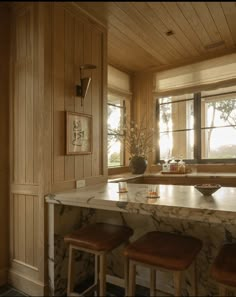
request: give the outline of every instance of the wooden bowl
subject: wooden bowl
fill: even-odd
[[[194,186],[195,188],[205,196],[209,196],[211,195],[219,189],[221,188],[221,185],[217,184],[198,184]]]

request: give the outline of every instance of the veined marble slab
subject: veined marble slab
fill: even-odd
[[[68,249],[64,243],[64,237],[67,233],[77,229],[84,225],[97,221],[130,226],[134,231],[131,241],[135,240],[147,232],[155,230],[193,236],[202,240],[203,247],[197,259],[199,292],[199,296],[216,296],[218,292],[217,286],[210,274],[210,268],[221,245],[225,242],[236,242],[236,188],[222,187],[211,196],[204,196],[192,186],[159,185],[159,192],[160,198],[150,199],[146,197],[148,185],[142,184],[128,184],[128,193],[118,194],[118,183],[105,183],[59,193],[47,195],[46,200],[48,207],[49,248],[48,253],[50,295],[60,296],[64,295],[67,281]],[[122,278],[123,262],[122,251],[118,249],[111,252],[108,258],[108,273]],[[75,257],[77,264],[76,279],[83,278],[85,273],[92,271],[93,263],[90,256],[79,254]],[[157,279],[159,288],[173,295],[173,286],[172,275],[158,272]],[[144,285],[149,285],[149,272],[144,267],[139,267],[136,275],[137,281]],[[190,296],[192,288],[191,273],[187,271],[183,279],[183,296]]]
[[[204,196],[200,193],[192,186],[163,185],[159,185],[159,198],[151,199],[147,197],[147,191],[148,185],[144,184],[128,184],[128,193],[118,193],[118,184],[114,183],[105,183],[95,185],[56,194],[51,194],[46,197],[46,201],[49,203],[74,206],[117,211],[146,214],[153,214],[175,218],[180,218],[206,222],[220,223],[222,221],[225,223],[236,224],[236,188],[228,187],[222,187],[211,196]]]

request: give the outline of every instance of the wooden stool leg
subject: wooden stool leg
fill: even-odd
[[[181,296],[181,284],[182,272],[180,271],[175,271],[174,274],[174,282],[175,296],[178,297],[176,296]]]
[[[99,264],[100,268],[99,281],[99,296],[105,296],[106,290],[106,256],[107,255],[103,254],[99,256],[100,259]]]
[[[192,267],[192,273],[193,277],[192,278],[192,296],[198,296],[197,281],[197,264],[195,260]]]
[[[156,270],[152,268],[151,267],[150,274],[150,296],[156,297],[155,296],[157,295],[155,294],[156,288]]]
[[[98,296],[99,292],[99,256],[97,255],[95,255],[95,272],[94,279],[94,283],[96,286],[95,294],[93,295]]]
[[[224,297],[222,296],[227,296],[227,288],[223,285],[219,285],[219,296]]]
[[[73,252],[73,248],[70,244],[69,248],[69,252],[68,267],[68,275],[67,292],[67,296],[70,296],[74,289],[74,269]]]
[[[125,283],[124,281],[125,289],[125,296],[128,296],[128,292],[129,280],[129,262],[127,257],[124,257],[124,279]]]
[[[135,296],[135,292],[136,278],[136,265],[131,261],[129,261],[129,285],[128,296]]]

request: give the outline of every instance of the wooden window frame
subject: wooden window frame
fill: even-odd
[[[217,97],[215,96],[224,95],[229,95],[233,93],[231,92],[221,93],[213,95],[205,96],[201,96],[201,92],[196,92],[198,93],[193,93],[194,111],[194,140],[195,138],[194,147],[194,158],[192,159],[183,159],[186,161],[191,164],[207,164],[230,163],[236,163],[236,158],[218,159],[205,159],[201,158],[202,152],[201,133],[203,129],[206,129],[206,127],[202,128],[201,125],[201,121],[202,113],[201,106],[202,98]],[[157,134],[159,139],[160,132],[158,126],[159,121],[160,109],[159,98],[161,98],[161,96],[159,96],[156,100],[156,108],[157,130]],[[156,154],[156,162],[159,163],[164,160],[160,159],[160,149],[158,144],[157,143]],[[187,101],[190,99],[185,99],[181,101]],[[183,129],[187,131],[189,129]],[[179,130],[175,130],[176,133]],[[231,126],[233,125],[228,125]]]

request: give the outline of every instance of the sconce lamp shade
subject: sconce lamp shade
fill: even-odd
[[[78,96],[84,98],[86,95],[91,81],[91,77],[87,77],[82,79],[81,80],[81,85],[77,85],[76,88],[76,96]]]
[[[83,101],[86,96],[91,80],[91,77],[80,78],[81,84],[82,85],[76,85],[76,96],[81,97],[81,106],[83,106]],[[80,66],[80,71],[81,75],[79,76],[83,77],[82,76],[81,70],[88,69],[95,69],[96,67],[95,65],[89,64],[85,64]]]

